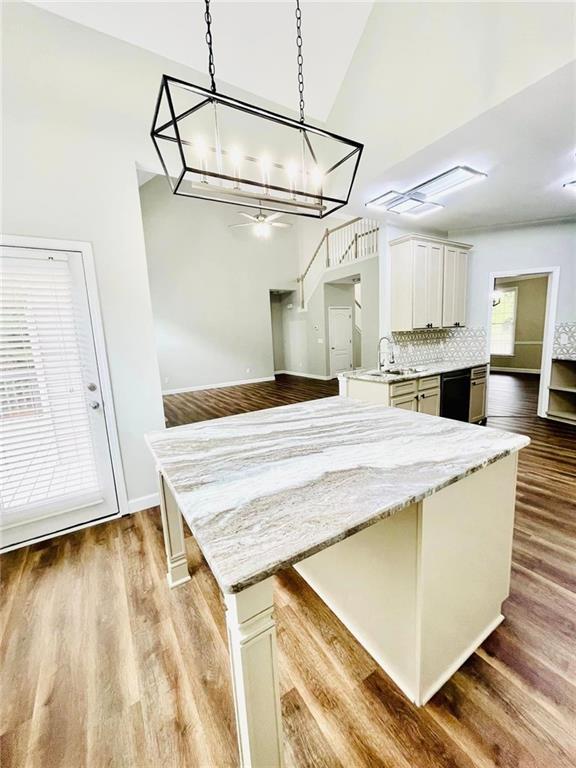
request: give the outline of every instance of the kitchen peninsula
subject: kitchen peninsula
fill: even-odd
[[[188,581],[182,517],[186,520],[225,598],[241,765],[266,768],[284,764],[273,608],[273,574],[292,564],[401,689],[417,706],[425,703],[502,620],[501,605],[509,590],[517,453],[530,442],[527,437],[340,397],[336,397],[228,417],[153,433],[146,437],[159,470],[162,514],[170,586]]]

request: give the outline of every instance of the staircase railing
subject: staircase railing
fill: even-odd
[[[303,309],[307,300],[320,280],[325,269],[334,267],[343,266],[378,254],[378,238],[379,222],[358,217],[331,229],[326,229],[305,270],[298,279],[300,290],[300,305]]]

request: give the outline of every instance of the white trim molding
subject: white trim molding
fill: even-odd
[[[274,381],[274,376],[267,376],[258,378],[239,380],[224,382],[200,385],[189,386],[180,388],[162,390],[162,395],[170,395],[181,394],[189,392],[214,389],[238,386],[248,384],[265,382],[270,381]]]
[[[66,240],[50,238],[0,234],[0,246],[81,253],[82,257],[90,318],[99,371],[101,395],[105,405],[104,412],[118,505],[118,512],[86,524],[93,525],[126,514],[128,510],[128,502],[111,382],[95,264],[91,243],[84,241]],[[65,529],[62,533],[87,527],[83,524]],[[41,536],[37,540],[43,540],[52,536]],[[51,535],[60,535],[58,532]]]
[[[505,277],[515,277],[539,274],[548,278],[545,318],[541,362],[541,369],[537,413],[541,418],[548,418],[547,414],[549,395],[548,389],[551,377],[552,359],[560,277],[560,266],[544,266],[537,268],[520,268],[502,271],[490,272],[487,293],[487,349],[490,349],[492,303],[492,297],[495,279]]]
[[[490,365],[490,372],[516,373],[539,374],[540,376],[541,370],[539,369],[517,368],[513,367],[508,367]]]
[[[160,502],[159,493],[153,493],[148,495],[134,498],[128,500],[128,513],[133,514],[148,509],[159,506]]]
[[[319,375],[307,373],[300,371],[281,370],[279,371],[275,371],[275,374],[282,374],[305,378],[318,380],[325,381],[329,381],[337,378],[337,376],[323,375]]]

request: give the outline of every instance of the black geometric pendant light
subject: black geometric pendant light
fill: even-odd
[[[322,218],[347,204],[364,145],[305,123],[300,0],[296,4],[300,121],[219,93],[216,89],[211,27],[210,0],[205,0],[206,39],[209,53],[210,89],[163,75],[155,110],[151,136],[173,193],[178,195],[318,218]]]

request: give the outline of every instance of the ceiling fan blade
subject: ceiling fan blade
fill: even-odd
[[[254,226],[254,223],[246,222],[248,223],[243,223],[228,225],[230,229],[231,228],[246,227],[250,227]]]
[[[293,225],[289,223],[279,222],[267,222],[271,227],[275,227],[288,228],[292,226]]]
[[[243,216],[249,219],[254,222],[258,222],[258,220],[257,216],[245,213],[246,212],[237,211],[238,215]]]
[[[284,215],[284,213],[282,212],[277,212],[270,215],[266,216],[266,222],[269,223]]]

